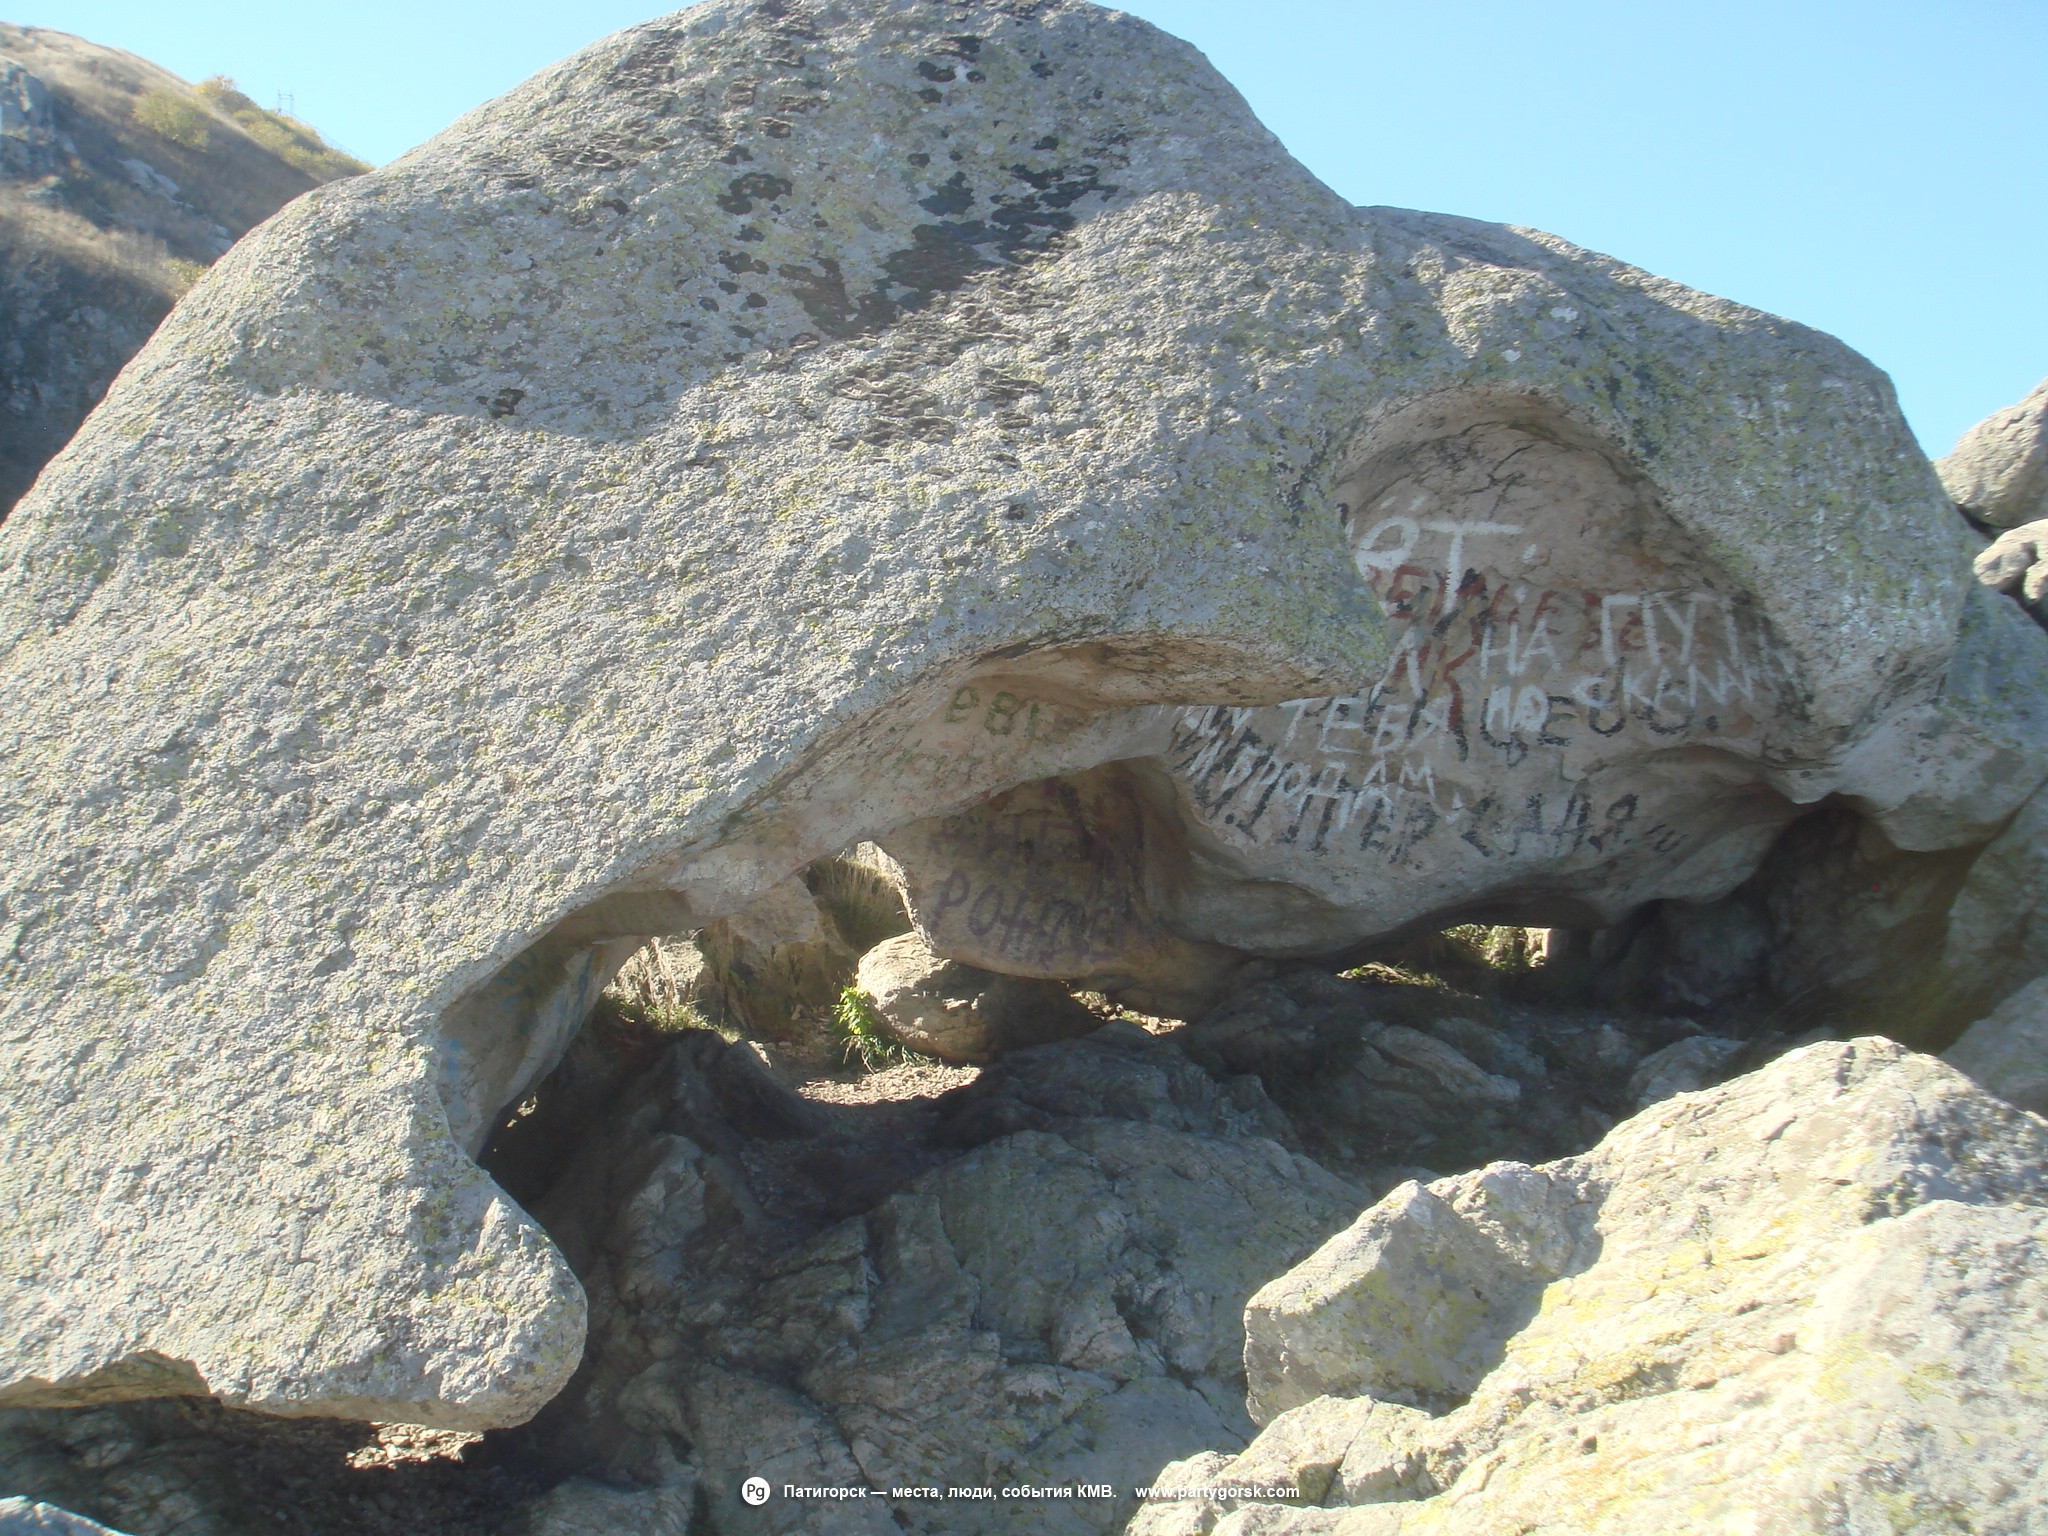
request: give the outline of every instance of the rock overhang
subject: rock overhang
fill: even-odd
[[[471,1426],[529,1416],[576,1363],[581,1296],[547,1241],[455,1144],[547,1063],[624,937],[712,919],[845,842],[1111,761],[1172,757],[1182,712],[1337,702],[1390,672],[1418,616],[1396,613],[1338,493],[1376,459],[1474,429],[1523,433],[1640,488],[1646,530],[1746,602],[1782,656],[1768,730],[1704,748],[1752,765],[1783,802],[1845,789],[1848,750],[1941,683],[1968,588],[1967,558],[1880,375],[1831,340],[1524,231],[1343,203],[1294,163],[1193,50],[1130,18],[1080,3],[709,4],[599,43],[377,174],[309,194],[234,251],[176,312],[0,535],[0,685],[7,697],[8,1144],[13,1396],[80,1401],[134,1391],[129,1361],[161,1355],[250,1406]],[[1305,889],[1370,930],[1375,889],[1432,890],[1429,858],[1343,870],[1249,843],[1218,854],[1228,879]],[[1274,945],[1256,923],[1227,934],[1214,898],[1178,910],[1179,937]],[[2015,783],[2039,756],[2021,730]]]

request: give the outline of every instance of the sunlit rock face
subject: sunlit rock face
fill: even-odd
[[[1293,162],[1197,53],[1131,18],[1075,1],[721,2],[623,33],[547,72],[384,171],[312,192],[234,250],[174,313],[0,533],[0,1215],[0,1401],[58,1404],[183,1389],[265,1409],[460,1427],[518,1422],[555,1392],[579,1358],[584,1299],[556,1250],[467,1154],[553,1061],[637,936],[701,928],[862,836],[896,851],[937,950],[996,970],[1164,988],[1252,953],[1312,953],[1477,903],[1619,907],[1728,889],[1796,804],[1840,794],[1915,848],[1981,840],[2043,776],[2027,687],[2048,641],[2009,604],[1967,608],[1969,542],[1874,370],[1832,340],[1528,232],[1344,204]]]

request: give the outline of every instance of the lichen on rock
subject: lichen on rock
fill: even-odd
[[[2017,700],[2048,671],[2048,635],[1999,632],[1967,570],[1971,546],[1874,368],[1833,340],[1532,232],[1342,202],[1291,159],[1195,51],[1130,17],[1077,1],[717,0],[599,42],[379,172],[312,190],[232,251],[178,307],[0,532],[0,804],[0,1403],[55,1405],[187,1391],[266,1411],[481,1429],[529,1419],[572,1377],[583,1349],[586,1294],[556,1245],[469,1155],[559,1061],[607,979],[640,941],[729,921],[821,857],[900,832],[919,929],[948,955],[1010,974],[1215,994],[1250,960],[1324,955],[1493,905],[1615,919],[1656,898],[1720,898],[1804,807],[1835,796],[1915,850],[1981,843],[2048,775],[2041,720]],[[1443,1040],[1391,1038],[1399,1070],[1512,1098],[1518,1082]]]

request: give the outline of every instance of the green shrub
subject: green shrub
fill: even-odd
[[[296,119],[261,108],[226,76],[213,76],[197,85],[197,92],[259,144],[321,182],[368,171],[369,164],[327,145],[316,130]]]
[[[833,1012],[833,1024],[842,1041],[845,1059],[859,1059],[863,1069],[870,1072],[905,1063],[925,1063],[931,1059],[907,1049],[891,1036],[872,999],[857,987],[849,986],[842,990]]]
[[[151,88],[144,91],[134,104],[132,114],[136,122],[167,140],[196,151],[204,151],[210,142],[211,118],[203,108],[183,96],[161,88]]]

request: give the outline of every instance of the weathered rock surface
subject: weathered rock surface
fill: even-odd
[[[2011,596],[2038,619],[2044,618],[2044,598],[2048,598],[2048,519],[2016,526],[2000,534],[1972,563],[1978,580],[1988,588]]]
[[[933,953],[922,936],[912,932],[884,942],[861,957],[854,982],[870,998],[894,1038],[908,1048],[949,1062],[985,1061],[1004,1051],[1091,1032],[1101,1022],[1056,982],[997,975]]]
[[[105,1525],[47,1504],[11,1497],[0,1499],[0,1536],[122,1536]]]
[[[2037,795],[2024,805],[2001,832],[1978,853],[1948,911],[1941,961],[1949,985],[1979,1006],[1962,1014],[1966,1020],[1981,1017],[2006,996],[2048,971],[2048,796]]]
[[[701,930],[860,836],[966,815],[988,857],[910,869],[999,969],[1045,976],[1061,933],[1117,948],[1087,904],[1116,890],[1138,983],[1161,953],[1312,955],[1487,902],[1606,921],[1652,897],[1715,898],[1737,884],[1799,804],[1839,794],[1916,849],[1987,837],[2048,771],[2023,683],[2042,676],[2048,637],[1969,577],[1969,545],[1874,369],[1831,340],[1530,232],[1341,203],[1289,158],[1193,51],[1128,17],[1082,4],[720,3],[601,42],[379,173],[315,190],[234,250],[175,312],[0,536],[0,1220],[0,1401],[62,1404],[176,1389],[270,1409],[461,1426],[517,1422],[562,1386],[581,1350],[583,1300],[561,1255],[464,1152],[548,1070],[604,980],[643,936]],[[1030,874],[1038,811],[994,796],[1124,763],[1143,838]]]
[[[1629,1080],[1628,1091],[1636,1109],[1643,1109],[1679,1093],[1696,1092],[1721,1080],[1746,1047],[1744,1042],[1716,1036],[1700,1036],[1678,1041],[1651,1054],[1636,1067]]]
[[[1744,1043],[1702,1034],[1686,1019],[1620,1015],[1600,1010],[1504,1003],[1430,987],[1376,983],[1305,968],[1244,985],[1187,1028],[1182,1038],[1187,1052],[1219,1076],[1254,1075],[1299,1128],[1308,1149],[1327,1164],[1364,1170],[1394,1166],[1464,1167],[1495,1160],[1539,1161],[1584,1150],[1639,1104],[1643,1067],[1683,1043],[1700,1053],[1698,1087],[1731,1071]]]
[[[1267,1430],[1233,1460],[1197,1459],[1157,1477],[1162,1486],[1256,1483],[1295,1492],[1231,1516],[1213,1499],[1153,1503],[1130,1524],[1133,1536],[1189,1532],[1420,1532],[1924,1529],[1963,1517],[1979,1531],[2032,1532],[2048,1517],[2048,1485],[2033,1449],[2048,1403],[2037,1352],[2048,1318],[2048,1123],[2000,1102],[1936,1060],[1870,1039],[1811,1047],[1710,1092],[1668,1100],[1626,1123],[1589,1154],[1538,1168],[1504,1163],[1428,1186],[1404,1185],[1294,1271],[1259,1292],[1246,1312],[1251,1405]]]
[[[1943,1059],[1990,1092],[2023,1109],[2048,1116],[2048,976],[2033,981],[2004,999],[1989,1015],[1972,1025],[1943,1055]]]
[[[1354,1191],[1272,1138],[1286,1123],[1252,1083],[1216,1084],[1172,1046],[1126,1024],[1085,1038],[1008,1053],[973,1084],[893,1123],[860,1120],[774,1094],[743,1049],[701,1033],[677,1043],[530,1198],[575,1263],[592,1299],[592,1346],[576,1383],[527,1433],[542,1455],[665,1487],[676,1479],[649,1470],[664,1459],[689,1464],[722,1532],[1076,1532],[1114,1530],[1130,1512],[1128,1498],[1062,1510],[1008,1501],[892,1506],[906,1527],[871,1506],[742,1505],[737,1486],[755,1471],[774,1482],[1000,1487],[1018,1481],[1136,1483],[1161,1462],[1222,1438],[1243,1443],[1242,1304],[1279,1265],[1307,1253],[1357,1205]]]
[[[286,153],[319,145],[319,137],[217,87],[210,96],[143,59],[48,29],[0,24],[0,520],[4,517],[193,280],[235,240],[305,189],[368,167],[331,151]],[[229,93],[255,114],[245,125],[227,107]]]
[[[2024,401],[1996,412],[1966,432],[1949,455],[1935,466],[1952,500],[1972,518],[1995,529],[2012,529],[2048,517],[2048,381],[2044,381]]]

